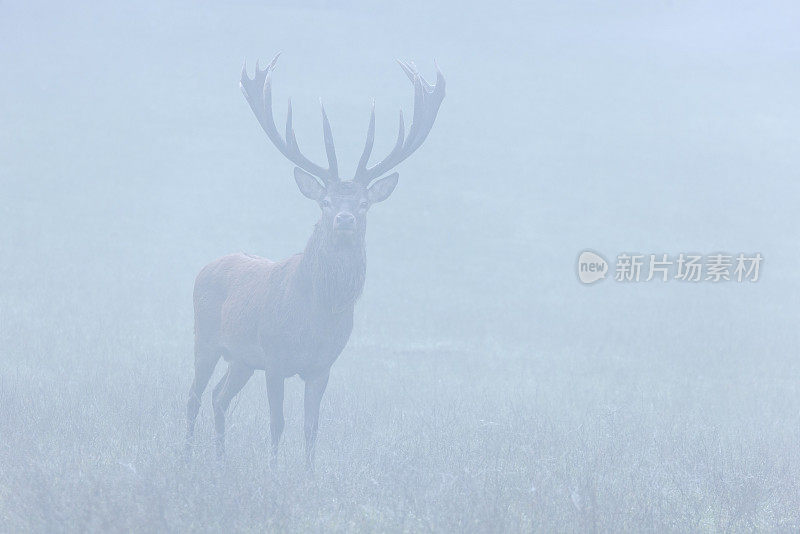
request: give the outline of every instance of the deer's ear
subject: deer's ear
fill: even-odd
[[[325,195],[325,190],[318,180],[308,173],[298,167],[294,167],[294,177],[299,189],[304,196],[312,200],[318,201]]]
[[[388,198],[394,190],[398,182],[399,174],[396,172],[379,180],[372,184],[368,189],[367,193],[370,203],[378,203]]]

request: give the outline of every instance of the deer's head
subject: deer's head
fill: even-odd
[[[431,130],[445,93],[445,80],[438,68],[436,85],[429,84],[419,73],[413,63],[398,62],[414,86],[414,109],[412,123],[406,137],[402,109],[400,113],[398,136],[393,150],[382,160],[370,168],[368,165],[374,141],[375,117],[373,102],[365,147],[352,180],[343,180],[339,177],[338,166],[331,129],[324,107],[322,108],[323,130],[328,166],[324,168],[310,161],[300,152],[293,129],[291,99],[289,102],[284,140],[278,132],[272,114],[271,77],[279,54],[264,69],[260,69],[257,61],[253,80],[249,76],[244,66],[240,86],[247,101],[266,134],[279,151],[296,166],[294,170],[295,180],[302,194],[318,203],[322,211],[320,221],[322,228],[338,243],[354,243],[362,240],[366,229],[366,213],[371,206],[388,198],[397,184],[399,173],[386,174],[420,147]]]

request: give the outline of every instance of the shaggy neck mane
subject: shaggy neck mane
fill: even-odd
[[[342,246],[335,243],[331,235],[323,229],[321,224],[317,224],[313,233],[306,246],[303,257],[304,272],[308,275],[312,292],[315,298],[324,309],[338,314],[352,308],[362,292],[365,279],[366,259],[363,236],[358,236],[352,244]]]

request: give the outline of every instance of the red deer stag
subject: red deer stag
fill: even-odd
[[[271,97],[271,75],[277,60],[277,55],[264,70],[257,66],[252,80],[244,67],[239,87],[268,138],[294,166],[294,178],[302,194],[320,205],[321,215],[303,253],[278,262],[242,254],[227,255],[209,264],[197,276],[194,288],[195,334],[195,373],[187,405],[187,450],[189,450],[201,397],[220,357],[229,362],[227,371],[213,390],[212,401],[215,422],[217,455],[224,456],[225,416],[230,403],[256,370],[265,370],[270,416],[272,455],[274,461],[284,426],[283,404],[285,379],[298,374],[305,382],[304,405],[305,459],[312,469],[320,403],[328,381],[330,368],[345,346],[352,331],[354,306],[362,291],[366,269],[365,246],[366,214],[371,205],[384,200],[394,191],[399,173],[383,176],[417,150],[430,132],[445,93],[445,81],[439,69],[435,85],[428,84],[412,63],[399,62],[414,87],[414,108],[411,126],[406,137],[402,112],[395,146],[384,160],[368,167],[374,139],[375,118],[373,101],[366,142],[353,180],[340,180],[331,128],[323,106],[322,121],[328,168],[324,168],[307,159],[299,150],[292,124],[291,100],[287,114],[285,140],[277,131],[273,117]]]

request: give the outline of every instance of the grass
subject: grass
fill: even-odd
[[[206,395],[198,424],[198,446],[188,463],[181,456],[185,393],[191,376],[187,342],[181,339],[173,358],[143,354],[119,362],[90,353],[41,364],[4,362],[1,375],[0,518],[6,531],[287,531],[691,531],[792,530],[800,525],[797,387],[784,368],[759,363],[713,374],[688,376],[685,367],[593,354],[536,354],[495,346],[419,343],[403,348],[356,342],[335,365],[323,406],[316,474],[309,477],[302,464],[300,381],[290,380],[287,390],[287,431],[277,466],[269,468],[266,389],[258,373],[232,406],[226,462],[214,461],[209,400]]]

